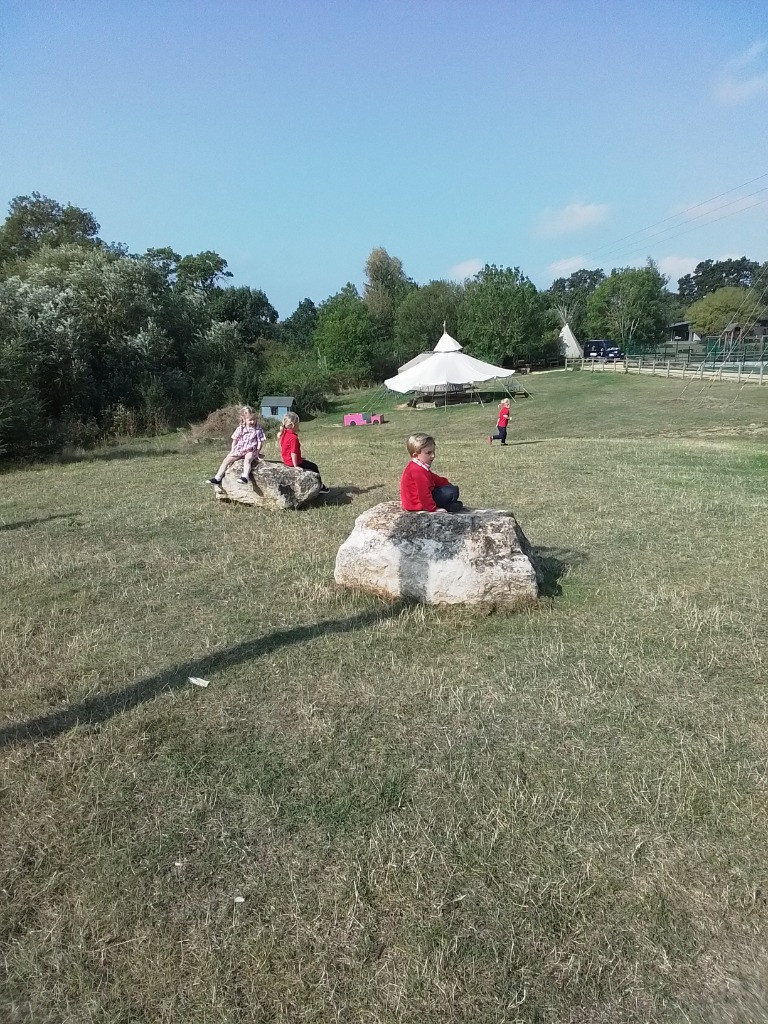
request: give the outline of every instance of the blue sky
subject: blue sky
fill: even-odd
[[[284,318],[307,295],[319,303],[351,280],[361,286],[365,260],[373,247],[384,246],[417,282],[470,274],[486,262],[519,267],[540,287],[578,267],[641,265],[649,255],[675,280],[702,259],[743,255],[768,260],[768,3],[764,0],[652,0],[638,5],[621,0],[233,0],[221,3],[186,0],[5,0],[0,6],[0,207],[32,190],[92,211],[106,240],[126,242],[131,252],[168,244],[182,254],[213,248],[228,261],[234,282],[262,288]]]

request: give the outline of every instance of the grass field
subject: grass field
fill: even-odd
[[[350,394],[303,429],[303,446],[335,491],[325,505],[284,513],[220,505],[203,483],[220,461],[223,445],[187,445],[181,435],[120,445],[79,458],[0,474],[0,632],[2,808],[0,927],[4,968],[0,1021],[80,1024],[308,1022],[744,1022],[768,1019],[768,745],[765,659],[768,576],[768,389],[562,372],[530,377],[531,398],[514,403],[508,449],[486,446],[495,407],[413,411],[388,405],[385,426],[343,429],[340,417],[371,397]],[[535,610],[508,616],[395,604],[338,591],[333,582],[334,554],[362,509],[396,496],[406,437],[415,428],[437,435],[437,469],[460,484],[466,504],[511,508],[546,566],[549,594]],[[188,684],[189,675],[211,681],[205,690]]]

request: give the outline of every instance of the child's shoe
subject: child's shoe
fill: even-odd
[[[239,477],[239,481],[244,484],[250,483],[249,482],[249,477],[245,476],[246,475],[242,475]]]
[[[489,445],[492,445],[492,436],[489,435],[487,439]]]
[[[214,477],[208,479],[206,482],[215,486],[220,487],[221,485],[221,480],[214,476]]]
[[[464,508],[463,502],[458,500],[448,504],[445,509],[449,512],[454,513],[462,511]]]
[[[330,493],[330,488],[325,485],[321,485],[319,493],[322,494],[326,494]]]

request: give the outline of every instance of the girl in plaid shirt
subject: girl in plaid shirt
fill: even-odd
[[[248,406],[243,406],[240,411],[240,422],[232,437],[232,445],[230,451],[223,461],[217,472],[208,482],[216,486],[220,486],[227,468],[233,463],[241,459],[243,460],[243,473],[239,480],[244,483],[248,483],[253,460],[258,461],[261,457],[261,451],[266,439],[264,431],[258,424],[254,411]]]

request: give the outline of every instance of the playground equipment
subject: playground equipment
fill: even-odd
[[[383,422],[381,414],[363,413],[355,413],[353,414],[348,414],[344,416],[344,426],[350,426],[380,424]]]

